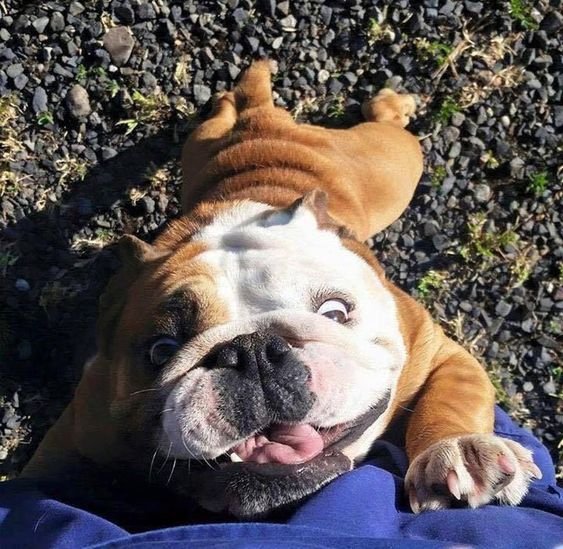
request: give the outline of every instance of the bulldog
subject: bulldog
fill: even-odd
[[[57,478],[87,462],[114,474],[134,474],[140,486],[156,483],[177,497],[191,499],[206,510],[245,519],[262,517],[301,501],[363,460],[375,439],[405,424],[404,441],[410,464],[405,481],[406,496],[414,513],[460,505],[478,507],[494,500],[513,505],[521,501],[532,479],[542,476],[528,449],[493,434],[494,390],[483,368],[468,352],[446,336],[421,305],[391,283],[363,240],[394,222],[408,205],[423,170],[419,141],[404,129],[415,110],[414,98],[385,89],[363,106],[365,122],[343,131],[296,123],[288,112],[273,105],[268,61],[252,63],[234,90],[217,97],[211,117],[190,135],[183,150],[182,214],[151,245],[129,235],[120,242],[122,265],[100,300],[97,355],[87,364],[71,403],[46,436],[23,473],[26,477]]]

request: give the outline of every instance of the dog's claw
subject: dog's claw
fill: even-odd
[[[498,463],[502,472],[508,475],[513,475],[515,472],[515,468],[506,455],[502,454],[501,454],[498,459]]]
[[[420,505],[417,498],[416,493],[416,491],[412,488],[408,490],[409,499],[409,503],[413,513],[417,514],[420,513]]]
[[[458,501],[461,500],[461,495],[458,476],[455,470],[450,470],[447,475],[446,479],[448,488],[450,492]]]
[[[528,471],[532,476],[533,478],[538,479],[542,479],[543,475],[541,471],[537,465],[532,461],[531,461],[527,463],[527,467],[526,467]]]

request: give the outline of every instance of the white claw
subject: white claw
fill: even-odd
[[[458,501],[461,500],[461,496],[458,476],[455,470],[450,470],[447,475],[446,480],[448,488],[450,492]]]

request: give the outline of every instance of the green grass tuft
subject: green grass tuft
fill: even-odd
[[[437,188],[441,186],[447,174],[446,166],[442,165],[434,166],[431,177],[431,185],[433,188]]]
[[[531,12],[532,6],[530,6],[526,0],[509,0],[509,13],[513,19],[519,22],[522,27],[527,30],[534,30],[538,28],[538,24],[531,16]]]
[[[425,61],[432,61],[436,62],[438,66],[442,66],[447,61],[448,57],[454,49],[452,45],[436,41],[429,41],[424,38],[418,38],[414,40],[414,44],[420,57]]]
[[[445,274],[434,270],[429,270],[419,281],[417,287],[417,292],[419,296],[423,298],[428,297],[431,291],[438,290],[443,287],[446,278]]]
[[[543,195],[547,188],[549,183],[549,180],[547,172],[543,171],[541,172],[537,172],[533,174],[528,177],[528,181],[527,190],[539,196]]]
[[[449,96],[445,98],[436,114],[435,115],[435,119],[443,124],[447,124],[454,113],[461,112],[461,107],[453,97]]]

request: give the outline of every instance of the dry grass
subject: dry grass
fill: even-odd
[[[291,111],[291,114],[294,119],[297,120],[304,116],[317,112],[319,109],[319,97],[308,97],[306,96],[299,99]]]
[[[495,90],[512,88],[519,84],[523,79],[524,71],[523,67],[511,66],[504,69],[495,74],[490,71],[483,71],[479,76],[477,80],[462,88],[459,98],[460,107],[464,109],[472,105],[485,101]]]
[[[67,182],[80,181],[84,179],[87,173],[89,164],[85,160],[74,157],[67,156],[63,158],[55,161],[55,166],[58,176],[58,183],[64,187],[66,187]]]
[[[125,126],[126,130],[125,134],[127,135],[131,133],[140,125],[160,123],[170,116],[171,110],[168,98],[160,89],[156,89],[151,95],[145,96],[136,89],[129,98],[129,111],[132,117],[120,121],[115,124],[118,126]]]
[[[186,54],[182,54],[179,58],[176,65],[174,72],[173,77],[174,82],[180,86],[185,87],[190,81],[190,75],[188,69],[190,62],[190,57]]]
[[[462,31],[462,40],[454,47],[440,61],[439,66],[432,76],[437,83],[448,70],[456,77],[459,76],[456,68],[456,64],[462,55],[484,63],[488,69],[478,72],[475,80],[463,88],[458,99],[459,106],[464,109],[476,103],[484,101],[494,90],[511,88],[519,84],[523,80],[524,68],[519,66],[508,66],[497,72],[493,72],[494,65],[502,60],[506,53],[515,53],[511,46],[522,37],[521,33],[514,33],[504,36],[493,36],[486,44],[477,44],[473,39],[479,28],[469,30],[465,27]],[[437,52],[441,55],[446,53],[447,49],[443,48]]]
[[[25,146],[20,137],[20,133],[17,128],[15,122],[20,113],[19,108],[20,100],[18,95],[12,94],[0,98],[0,119],[2,122],[0,126],[0,196],[17,192],[20,184],[26,177],[12,171],[10,167],[10,163],[16,161],[18,157],[25,151]]]
[[[483,213],[479,212],[470,216],[467,224],[468,236],[467,241],[460,249],[460,255],[467,261],[478,263],[483,269],[493,264],[495,259],[507,260],[502,250],[505,246],[512,245],[516,248],[519,241],[519,237],[515,230],[511,228],[501,231],[496,229],[487,230],[487,216]]]
[[[78,236],[74,237],[70,247],[72,251],[76,252],[80,255],[98,251],[110,244],[118,239],[118,236],[109,232],[98,231],[94,237],[88,238]],[[96,258],[91,258],[89,259],[82,259],[77,261],[74,265],[76,267],[83,267]]]
[[[132,187],[134,188],[129,189],[128,194],[129,199],[133,205],[136,205],[143,197],[147,195],[147,190],[145,189],[140,189],[136,187]]]

